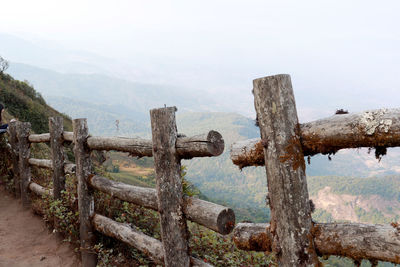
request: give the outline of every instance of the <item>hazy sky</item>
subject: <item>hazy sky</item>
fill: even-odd
[[[337,107],[355,109],[400,106],[400,1],[237,1],[233,0],[173,1],[163,0],[121,1],[49,0],[3,1],[1,5],[0,32],[15,34],[30,39],[54,41],[66,48],[89,51],[125,62],[152,72],[167,81],[192,88],[200,87],[212,94],[231,94],[244,106],[249,105],[252,111],[251,81],[255,78],[280,73],[291,73],[299,109],[308,114],[324,108],[330,112]]]

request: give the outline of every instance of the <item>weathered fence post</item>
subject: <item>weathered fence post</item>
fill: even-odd
[[[176,107],[166,107],[168,108],[153,109],[150,111],[151,119],[154,165],[156,176],[156,184],[158,203],[160,215],[161,233],[164,251],[164,256],[165,266],[172,267],[190,266],[190,260],[188,246],[188,232],[186,223],[186,219],[183,213],[183,193],[181,177],[181,169],[180,159],[177,155],[176,149],[177,133],[175,115]]]
[[[87,145],[88,132],[88,128],[86,119],[73,119],[74,143],[74,150],[76,162],[76,174],[78,182],[78,203],[80,223],[80,234],[82,266],[89,267],[95,267],[97,262],[97,255],[92,251],[95,244],[94,230],[91,223],[92,216],[94,215],[94,200],[92,190],[88,185],[87,181],[89,176],[91,173],[91,169],[90,150]]]
[[[279,266],[312,266],[318,264],[318,261],[311,232],[312,224],[310,206],[305,173],[305,164],[299,134],[299,127],[294,95],[289,75],[277,75],[253,80],[255,105],[260,129],[265,159],[271,215],[271,223],[270,230],[273,236],[273,250],[277,255]]]
[[[14,184],[15,196],[18,198],[22,197],[21,196],[21,189],[19,173],[19,151],[17,133],[17,121],[14,121],[9,123],[10,142],[12,153],[13,174]]]
[[[65,183],[64,162],[63,139],[63,117],[50,117],[49,120],[50,142],[51,145],[53,173],[53,187],[54,199],[61,199],[61,191],[65,190]]]
[[[29,161],[30,153],[30,144],[28,138],[30,133],[31,125],[29,122],[19,122],[17,125],[18,138],[19,150],[19,165],[20,185],[21,197],[22,203],[24,207],[30,207],[30,202],[31,204],[29,193],[29,189],[28,187],[31,180],[31,173]]]

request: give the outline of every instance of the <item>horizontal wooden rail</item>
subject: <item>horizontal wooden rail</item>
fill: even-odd
[[[42,186],[34,182],[30,182],[29,187],[30,190],[36,194],[40,196],[46,195],[53,196],[53,189],[49,189]]]
[[[70,132],[64,131],[63,134],[64,141],[74,142],[73,141],[73,132]]]
[[[29,142],[34,143],[50,142],[50,133],[44,133],[42,134],[30,134],[28,138]]]
[[[95,150],[115,150],[123,152],[129,152],[133,156],[138,156],[140,157],[145,156],[152,157],[152,144],[151,140],[142,139],[138,138],[113,137],[102,137],[92,136],[87,139],[87,142],[90,149]]]
[[[208,157],[221,155],[224,149],[224,141],[221,135],[215,131],[211,131],[206,134],[199,135],[191,137],[177,137],[176,147],[178,156],[183,159],[190,159],[194,157]],[[153,154],[153,146],[151,140],[136,138],[112,137],[89,137],[87,141],[89,148],[95,150],[115,150],[124,152],[128,152],[132,155],[141,157],[146,156],[151,157]]]
[[[195,198],[184,196],[184,212],[189,220],[193,221],[224,235],[228,234],[232,231],[235,224],[235,215],[232,209],[213,203]],[[156,190],[151,188],[146,188],[129,185],[111,180],[100,176],[91,176],[88,180],[89,185],[96,189],[109,194],[122,200],[155,210],[158,210]]]
[[[381,109],[359,113],[335,115],[328,118],[306,123],[300,125],[300,138],[303,150],[305,156],[310,155],[314,155],[319,153],[328,154],[336,153],[339,149],[366,147],[393,147],[400,146],[400,109]],[[234,143],[231,147],[231,159],[233,163],[241,168],[249,166],[260,166],[264,165],[264,156],[263,147],[268,145],[268,140],[252,139]]]
[[[42,168],[52,169],[53,168],[52,163],[52,161],[47,159],[43,159],[29,158],[29,163],[30,165]]]
[[[164,264],[164,252],[162,243],[158,240],[149,236],[148,236],[128,225],[123,223],[119,223],[113,220],[98,214],[95,214],[92,221],[94,228],[99,232],[110,237],[117,239],[143,252],[148,256],[155,262],[160,264]],[[213,266],[204,262],[193,257],[191,257],[191,262],[192,266],[204,267],[208,267]]]
[[[313,226],[312,233],[316,249],[319,255],[332,255],[343,256],[358,260],[365,259],[372,260],[385,261],[400,264],[400,227],[396,225],[378,225],[350,223],[317,223]],[[243,250],[264,251],[271,251],[273,237],[270,231],[270,225],[266,223],[262,224],[244,223],[240,223],[235,227],[233,240],[238,248]]]
[[[51,160],[45,159],[41,159],[31,158],[30,157],[29,162],[30,165],[42,168],[53,169],[53,165]],[[76,164],[70,163],[64,163],[64,169],[65,173],[71,174],[75,174],[76,168]]]
[[[41,143],[50,142],[50,133],[45,133],[41,134],[30,134],[28,138],[29,142],[34,143]],[[64,131],[63,133],[63,137],[65,141],[72,142],[73,140],[73,132],[68,132]]]

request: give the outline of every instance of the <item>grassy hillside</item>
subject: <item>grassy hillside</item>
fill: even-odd
[[[316,220],[324,222],[345,220],[346,221],[369,223],[388,223],[400,220],[400,176],[376,177],[364,178],[344,177],[324,176],[322,177],[308,177],[309,192],[316,206],[317,210],[313,215]]]
[[[395,200],[400,202],[400,176],[377,177],[361,178],[348,177],[328,176],[316,176],[314,177],[308,177],[309,187],[309,191],[310,195],[315,195],[322,189],[327,186],[331,187],[333,192],[337,194],[344,194],[368,196],[377,195],[385,199],[390,200]]]
[[[9,75],[5,74],[0,74],[0,102],[4,103],[7,111],[6,118],[10,119],[11,117],[16,118],[21,121],[31,122],[32,130],[37,133],[48,132],[48,118],[52,116],[64,116],[64,126],[66,130],[72,130],[72,123],[69,117],[60,113],[48,105],[40,94],[36,92],[34,88],[26,82],[19,81],[14,79]]]

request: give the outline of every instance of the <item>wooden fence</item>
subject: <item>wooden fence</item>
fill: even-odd
[[[30,207],[30,192],[40,195],[49,194],[56,199],[61,198],[61,191],[65,189],[65,173],[75,173],[78,181],[78,204],[80,224],[80,238],[82,261],[83,266],[96,266],[96,255],[92,251],[94,244],[94,231],[113,237],[139,249],[156,262],[171,266],[211,266],[206,263],[189,255],[188,240],[187,219],[200,224],[223,235],[229,234],[233,230],[235,223],[235,215],[232,209],[206,201],[183,195],[180,163],[181,159],[190,159],[194,157],[210,157],[220,155],[224,149],[223,137],[217,131],[211,131],[206,134],[189,137],[178,136],[175,120],[175,107],[151,109],[152,140],[133,138],[109,137],[94,137],[89,135],[86,119],[77,119],[73,121],[73,132],[63,132],[63,121],[61,117],[49,118],[50,133],[38,134],[30,134],[30,122],[15,122],[10,124],[10,143],[13,151],[14,173],[18,174],[15,178],[15,195],[20,196],[25,207]],[[92,166],[90,156],[91,150],[113,150],[127,152],[134,156],[154,156],[156,179],[156,189],[139,187],[125,184],[92,174]],[[151,209],[160,211],[161,233],[162,242],[136,230],[94,212],[93,189],[107,193],[119,199]],[[31,181],[31,166],[50,169],[53,171],[53,189],[45,188]],[[50,142],[52,159],[36,159],[30,157],[30,143]],[[75,164],[64,162],[63,142],[74,142]]]
[[[298,122],[290,75],[277,75],[254,80],[255,106],[262,139],[237,142],[231,146],[231,156],[232,162],[240,167],[265,165],[268,179],[268,190],[267,201],[271,209],[271,224],[238,223],[235,228],[235,214],[230,208],[183,195],[180,172],[180,159],[219,156],[224,151],[224,140],[218,132],[212,131],[206,134],[190,137],[181,137],[177,132],[175,117],[176,108],[172,107],[150,110],[152,140],[115,137],[94,137],[89,135],[86,119],[74,119],[72,132],[64,132],[62,118],[49,118],[50,133],[40,134],[30,134],[30,124],[25,122],[10,123],[10,143],[12,148],[16,195],[21,197],[23,205],[28,207],[30,203],[30,191],[40,195],[49,193],[58,199],[65,187],[65,173],[76,173],[78,184],[78,202],[80,221],[81,254],[83,266],[96,266],[96,255],[90,251],[94,244],[94,231],[116,238],[144,252],[156,262],[171,266],[211,266],[189,255],[186,219],[196,222],[221,234],[229,234],[234,228],[234,240],[239,249],[271,252],[275,252],[279,266],[319,266],[318,256],[325,255],[345,256],[357,260],[367,259],[373,262],[378,260],[400,263],[400,228],[397,224],[387,225],[373,225],[349,223],[314,223],[311,219],[312,210],[307,189],[304,155],[329,154],[344,148],[365,147],[375,147],[382,151],[389,147],[400,146],[400,110],[380,110],[354,114],[337,115],[327,119],[300,125]],[[91,173],[90,150],[114,150],[128,152],[134,156],[153,156],[156,176],[156,189],[137,187],[114,181]],[[155,210],[160,212],[161,242],[136,230],[94,212],[93,189],[107,193],[122,200]],[[47,189],[31,181],[30,165],[53,170],[53,189]],[[52,160],[30,158],[30,143],[51,142]],[[63,142],[74,142],[75,163],[64,163]]]
[[[391,225],[373,225],[349,223],[315,223],[311,220],[312,206],[309,198],[305,173],[305,155],[332,154],[343,148],[374,147],[378,153],[385,153],[387,147],[400,146],[400,109],[367,111],[359,114],[343,114],[305,124],[299,125],[290,75],[277,75],[254,80],[253,94],[261,138],[238,142],[232,145],[231,156],[232,162],[240,167],[265,165],[267,175],[268,189],[267,201],[271,210],[271,224],[238,224],[234,231],[234,240],[239,249],[275,252],[280,266],[319,266],[318,256],[336,255],[349,257],[359,262],[363,259],[367,259],[375,264],[379,260],[400,263],[400,227],[396,222]]]

